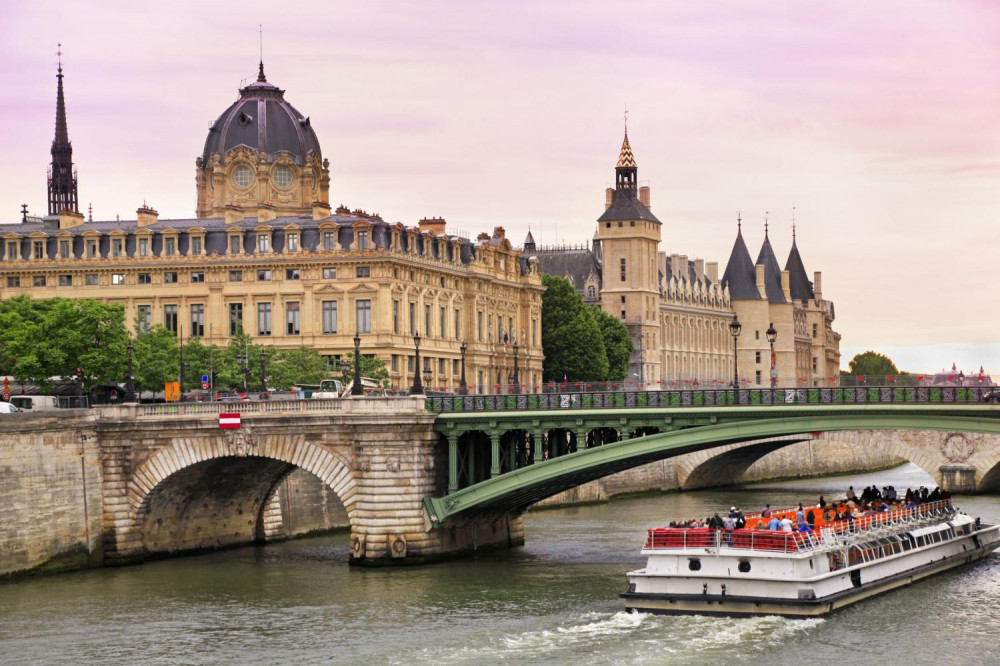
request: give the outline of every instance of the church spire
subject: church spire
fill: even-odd
[[[63,75],[61,63],[61,44],[59,44],[57,78],[57,100],[55,134],[51,149],[52,160],[48,176],[48,192],[49,196],[48,215],[56,215],[64,209],[79,213],[77,197],[77,176],[72,164],[72,148],[68,133],[63,86]]]
[[[625,123],[624,138],[620,154],[619,159],[616,165],[616,190],[637,190],[637,166],[628,138],[627,127],[628,112],[626,108],[625,115]]]

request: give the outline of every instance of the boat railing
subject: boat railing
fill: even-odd
[[[815,530],[786,532],[762,529],[733,529],[661,527],[647,530],[644,549],[649,551],[670,550],[698,550],[726,548],[741,549],[774,553],[791,553],[828,548],[844,547],[847,539],[875,534],[881,528],[896,528],[946,515],[953,512],[950,499],[916,505],[912,508],[904,507],[858,516],[851,520],[839,520]]]

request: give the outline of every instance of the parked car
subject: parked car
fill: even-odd
[[[21,410],[12,404],[7,402],[0,402],[0,414],[7,413],[17,413],[21,411]]]
[[[990,390],[985,392],[984,392],[981,398],[981,401],[991,404],[1000,404],[1000,388],[994,388]]]

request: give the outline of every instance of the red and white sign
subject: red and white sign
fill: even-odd
[[[202,382],[202,390],[209,390],[210,386],[209,382]]]
[[[219,427],[223,429],[236,429],[241,427],[241,417],[240,413],[219,413]]]

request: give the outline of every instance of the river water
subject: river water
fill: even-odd
[[[1000,664],[1000,555],[862,603],[822,619],[794,620],[771,617],[740,619],[627,614],[617,596],[625,587],[624,572],[645,564],[638,552],[645,528],[738,505],[756,511],[766,502],[779,506],[842,495],[846,485],[893,484],[898,488],[931,484],[930,478],[912,464],[888,472],[629,499],[592,506],[532,512],[525,517],[526,547],[432,566],[373,570],[347,567],[348,535],[340,534],[149,563],[133,567],[94,570],[0,584],[0,664],[237,664],[746,664],[955,665]],[[1000,521],[1000,497],[956,497],[956,505],[987,522]]]

